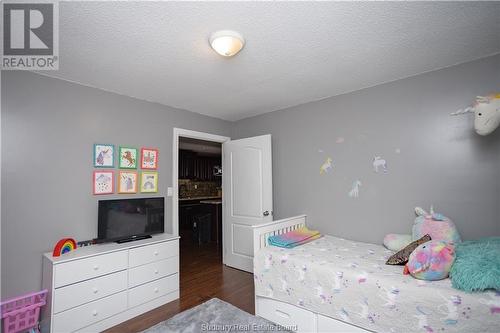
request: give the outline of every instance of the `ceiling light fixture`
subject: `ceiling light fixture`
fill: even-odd
[[[230,57],[236,55],[243,47],[245,43],[244,39],[241,34],[234,31],[228,30],[215,31],[210,37],[209,41],[212,48],[219,54],[225,57]]]

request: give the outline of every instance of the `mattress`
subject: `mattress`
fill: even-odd
[[[393,253],[379,245],[357,242],[330,236],[325,236],[310,243],[291,249],[286,249],[270,246],[257,252],[254,259],[254,274],[256,295],[283,301],[376,332],[500,332],[500,293],[494,291],[471,294],[452,289],[450,279],[438,281],[424,281],[402,274],[403,267],[385,265],[386,259]]]

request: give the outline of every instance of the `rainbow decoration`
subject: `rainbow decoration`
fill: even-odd
[[[76,249],[77,247],[76,242],[74,239],[70,238],[66,238],[59,240],[56,244],[53,250],[53,255],[54,257],[58,257],[62,254],[64,254]]]

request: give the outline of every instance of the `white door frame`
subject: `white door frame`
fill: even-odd
[[[179,202],[178,191],[178,174],[179,142],[179,138],[182,137],[221,143],[232,140],[228,137],[201,132],[178,128],[173,128],[173,148],[172,183],[172,232],[174,236],[179,236],[179,223],[178,216],[179,218],[178,209]],[[222,193],[222,208],[224,213],[224,193]],[[221,149],[221,158],[223,163],[223,153]],[[222,178],[222,186],[224,183],[224,172]],[[224,242],[222,238],[222,244],[224,248]]]

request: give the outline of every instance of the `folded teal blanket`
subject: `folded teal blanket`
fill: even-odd
[[[306,227],[300,228],[283,234],[271,236],[268,239],[268,244],[279,247],[288,248],[292,248],[308,242],[312,241],[321,237],[321,235],[318,231],[310,230]]]
[[[487,289],[494,289],[500,292],[500,237],[492,237],[471,241],[465,241],[456,245],[455,248],[456,257],[450,272],[450,277],[454,288],[469,292],[478,291],[483,291]]]

